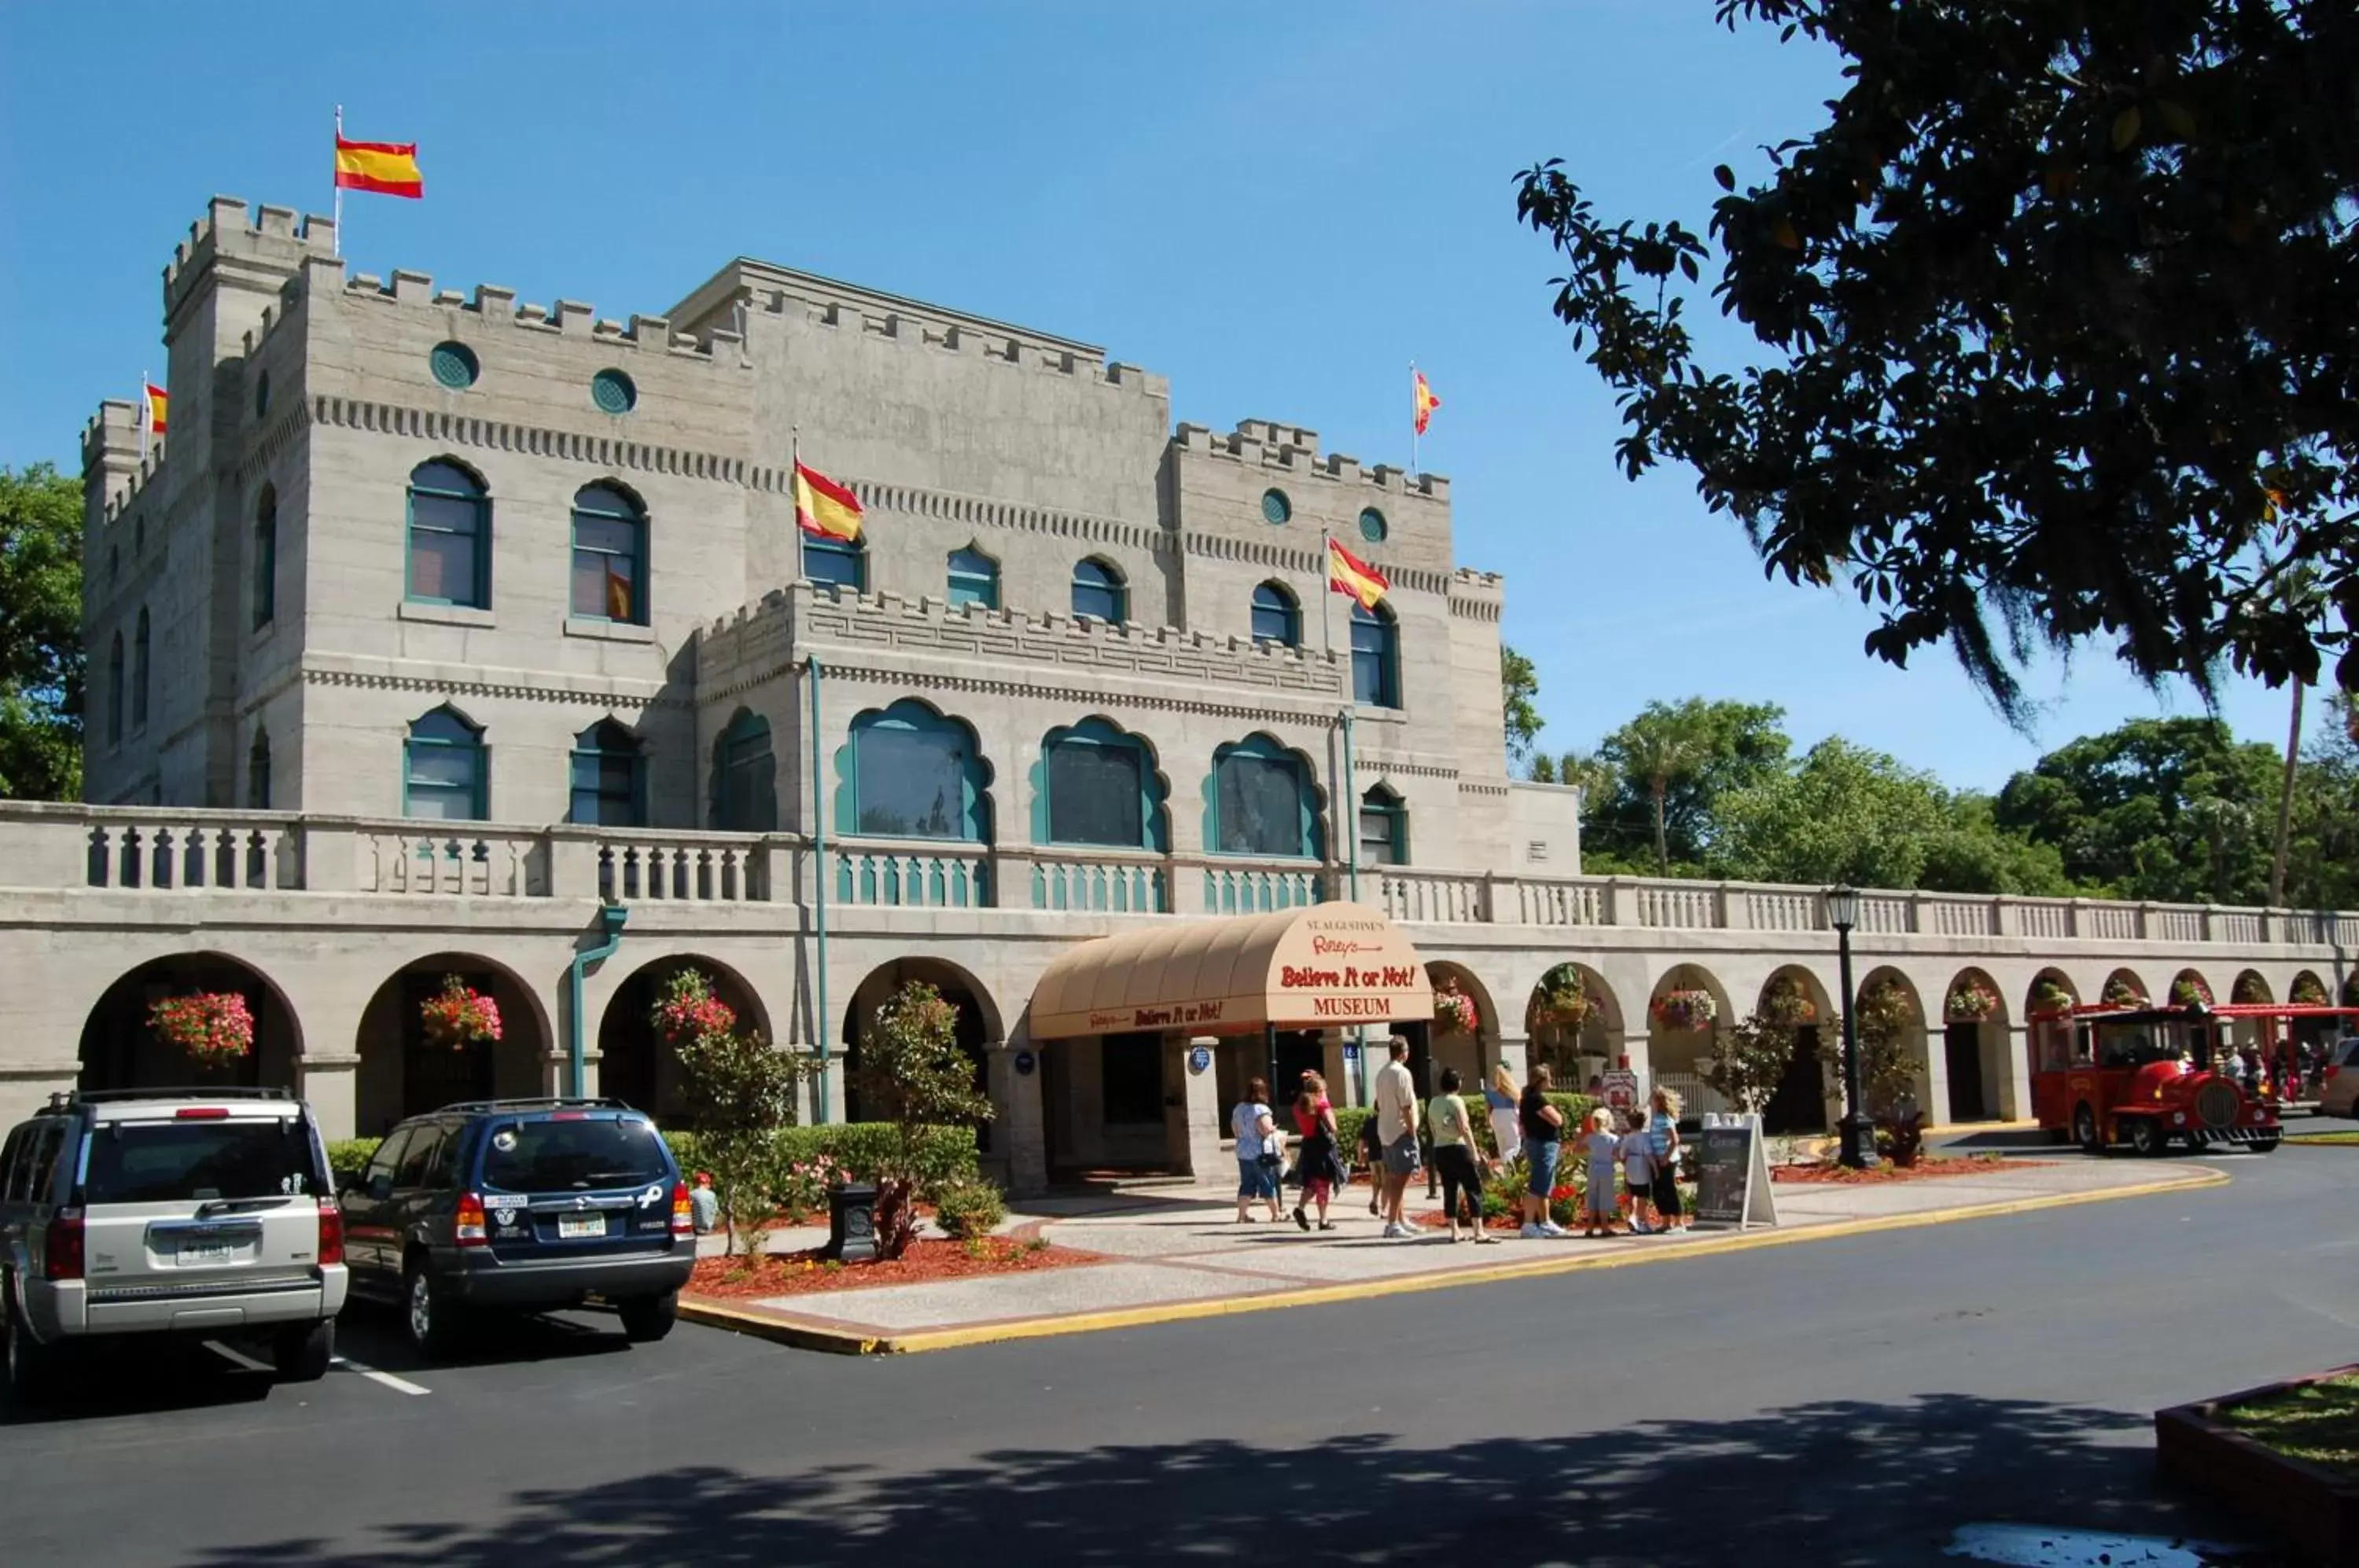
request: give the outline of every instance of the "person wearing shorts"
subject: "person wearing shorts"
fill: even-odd
[[[1648,1127],[1654,1165],[1653,1202],[1659,1225],[1672,1235],[1687,1235],[1688,1226],[1677,1184],[1678,1170],[1682,1150],[1677,1122],[1682,1106],[1680,1097],[1675,1091],[1658,1087],[1651,1095]]]
[[[1410,1042],[1396,1035],[1390,1040],[1390,1060],[1376,1076],[1373,1094],[1382,1155],[1379,1176],[1386,1239],[1405,1239],[1414,1234],[1406,1224],[1403,1209],[1407,1183],[1420,1165],[1417,1124],[1419,1120],[1414,1081],[1407,1062]]]
[[[1444,1068],[1439,1078],[1439,1092],[1428,1104],[1426,1119],[1433,1149],[1433,1162],[1439,1173],[1451,1242],[1460,1241],[1460,1208],[1462,1198],[1471,1209],[1473,1240],[1480,1245],[1493,1242],[1484,1226],[1483,1212],[1483,1181],[1467,1109],[1459,1094],[1462,1081],[1455,1069]]]
[[[1525,1238],[1561,1237],[1571,1234],[1552,1222],[1549,1211],[1561,1149],[1563,1113],[1545,1098],[1553,1078],[1546,1064],[1534,1064],[1519,1103],[1519,1128],[1530,1176],[1522,1200],[1526,1219],[1519,1234]]]
[[[1267,1102],[1267,1087],[1263,1078],[1250,1079],[1244,1097],[1232,1112],[1232,1128],[1240,1171],[1236,1223],[1249,1223],[1251,1204],[1257,1200],[1266,1203],[1270,1222],[1282,1220],[1279,1193],[1282,1141]]]

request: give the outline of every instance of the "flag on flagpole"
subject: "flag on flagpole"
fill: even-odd
[[[143,406],[144,417],[144,428],[147,433],[154,435],[166,434],[168,426],[168,395],[166,389],[150,383],[143,382],[144,393]]]
[[[862,534],[864,507],[851,491],[846,487],[798,462],[794,462],[793,488],[797,525],[805,532],[817,537],[850,540],[857,539]]]
[[[418,165],[416,145],[347,140],[339,131],[335,137],[334,185],[337,190],[353,190],[410,199],[423,198],[422,175]]]
[[[1432,412],[1441,406],[1441,400],[1434,394],[1422,372],[1413,370],[1413,421],[1415,434],[1421,435],[1427,432]]]
[[[1388,579],[1379,571],[1355,557],[1338,541],[1331,538],[1328,541],[1330,591],[1353,597],[1365,609],[1373,610],[1386,595],[1390,586]]]
[[[608,620],[627,623],[633,620],[631,583],[625,574],[610,567],[606,572],[605,590]]]

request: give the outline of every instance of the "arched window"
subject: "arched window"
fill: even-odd
[[[866,589],[864,541],[858,539],[844,539],[805,533],[801,535],[801,556],[804,577],[816,585],[846,588],[861,593]]]
[[[991,830],[985,778],[974,733],[966,724],[940,714],[922,702],[905,699],[886,709],[866,711],[853,720],[849,744],[839,756],[838,830],[846,834],[991,842]]]
[[[420,603],[484,609],[490,607],[491,523],[489,496],[474,475],[454,463],[438,460],[420,464],[412,472],[408,491],[407,596]]]
[[[406,817],[446,821],[484,820],[488,814],[488,759],[480,730],[454,710],[444,705],[411,723],[406,746],[403,812]]]
[[[257,504],[251,543],[251,627],[256,630],[271,623],[275,615],[275,598],[277,540],[275,488],[265,485]]]
[[[579,824],[612,826],[644,826],[644,754],[639,740],[619,723],[607,718],[578,734],[571,759],[571,790],[568,821]]]
[[[150,612],[143,606],[138,615],[135,636],[132,672],[131,721],[135,730],[145,725],[148,717],[151,661]]]
[[[1205,842],[1218,854],[1318,857],[1322,851],[1312,777],[1305,758],[1262,733],[1239,743],[1223,746],[1215,752]]]
[[[1299,647],[1300,642],[1300,611],[1295,596],[1283,584],[1267,581],[1253,590],[1251,615],[1252,636],[1256,642],[1276,642],[1290,647]]]
[[[1078,725],[1052,730],[1043,738],[1043,759],[1035,798],[1034,834],[1037,842],[1160,850],[1169,847],[1163,789],[1145,742],[1102,719],[1092,718]]]
[[[247,757],[246,806],[252,810],[269,810],[272,806],[271,752],[266,731],[257,728]]]
[[[107,670],[107,738],[110,745],[119,744],[123,735],[125,690],[125,648],[122,634],[118,632],[112,637]]]
[[[1077,616],[1092,616],[1109,623],[1119,623],[1128,619],[1125,581],[1119,570],[1108,562],[1093,558],[1084,560],[1076,566],[1071,589],[1071,612]]]
[[[612,485],[597,484],[583,487],[574,497],[571,515],[572,539],[571,612],[574,616],[635,625],[648,625],[647,563],[647,527],[645,513],[635,500]]]
[[[712,822],[715,831],[766,833],[777,831],[776,771],[769,721],[741,707],[715,743],[712,790]]]
[[[1365,791],[1359,805],[1358,835],[1361,865],[1379,866],[1408,863],[1407,812],[1402,800],[1388,788],[1380,784]]]
[[[1390,607],[1381,604],[1372,612],[1355,603],[1352,610],[1352,661],[1355,701],[1362,704],[1389,708],[1400,708],[1397,625]]]
[[[979,550],[971,547],[951,552],[948,558],[948,595],[951,605],[978,604],[994,610],[1000,606],[1000,579],[998,563]]]

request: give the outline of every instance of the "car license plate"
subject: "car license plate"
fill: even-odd
[[[232,1260],[235,1249],[227,1243],[208,1243],[204,1244],[182,1244],[177,1250],[178,1265],[183,1267],[225,1264]]]
[[[560,1215],[558,1222],[558,1233],[561,1239],[571,1239],[603,1236],[606,1232],[606,1217],[602,1214],[577,1215],[573,1214]]]

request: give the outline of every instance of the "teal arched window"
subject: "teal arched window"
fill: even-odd
[[[835,821],[838,832],[849,835],[992,842],[986,773],[973,729],[913,699],[904,699],[885,709],[863,712],[852,722],[849,742],[839,753],[839,787]]]
[[[947,564],[948,603],[953,606],[977,604],[993,610],[1000,606],[1000,575],[997,561],[971,546],[950,553]]]
[[[480,728],[446,704],[412,722],[406,745],[403,813],[406,817],[445,821],[484,820],[488,814],[488,757]]]
[[[637,502],[616,486],[602,483],[585,486],[574,497],[571,515],[572,546],[570,612],[573,616],[641,626],[650,624],[647,583],[648,533],[647,515]]]
[[[257,630],[272,622],[275,615],[275,591],[277,566],[276,496],[274,488],[266,485],[258,500],[252,534],[249,567],[251,572],[250,595],[251,599],[250,628]]]
[[[713,762],[712,822],[714,830],[761,833],[777,832],[776,768],[768,721],[741,707],[715,743]]]
[[[866,592],[864,543],[859,539],[843,539],[804,533],[800,537],[803,577],[821,587],[849,588],[855,593]]]
[[[249,750],[246,804],[249,809],[267,811],[272,807],[271,750],[266,731],[257,728]]]
[[[481,481],[464,467],[445,459],[420,463],[411,474],[408,495],[407,596],[415,602],[477,608],[490,607],[491,549],[490,499]]]
[[[1300,612],[1299,604],[1290,591],[1276,582],[1266,582],[1253,591],[1251,617],[1252,636],[1256,642],[1274,642],[1299,648],[1300,641]]]
[[[1317,857],[1323,852],[1313,774],[1308,759],[1263,733],[1217,748],[1210,783],[1205,841],[1214,854]]]
[[[112,637],[107,670],[107,739],[110,745],[120,744],[124,728],[125,687],[125,647],[122,634],[118,631]]]
[[[1169,842],[1163,788],[1146,742],[1097,717],[1076,725],[1052,730],[1044,737],[1041,766],[1036,782],[1033,831],[1036,843],[1165,850]]]
[[[1361,704],[1389,708],[1400,708],[1397,622],[1389,607],[1380,603],[1373,612],[1355,603],[1351,613],[1352,662],[1355,701]]]
[[[1400,865],[1408,863],[1407,808],[1399,796],[1381,783],[1364,792],[1359,804],[1357,831],[1361,864],[1375,866]]]
[[[1110,623],[1121,623],[1128,618],[1126,586],[1122,572],[1110,563],[1092,557],[1076,564],[1071,589],[1071,611],[1075,616],[1091,616]]]
[[[577,735],[571,758],[571,785],[568,821],[579,824],[614,826],[644,826],[644,753],[638,738],[618,722],[607,718]]]
[[[137,615],[134,644],[132,672],[131,719],[135,729],[146,725],[148,717],[151,667],[151,626],[149,612],[144,605]]]

